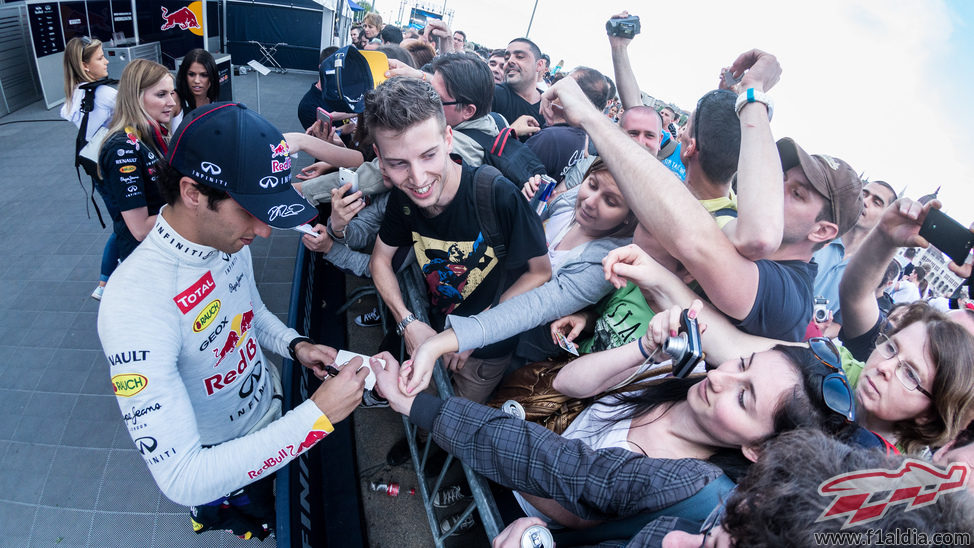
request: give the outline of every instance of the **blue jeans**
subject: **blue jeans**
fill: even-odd
[[[107,241],[104,248],[101,266],[101,274],[99,280],[101,282],[107,282],[110,276],[119,264],[119,252],[116,240],[116,234],[112,232]]]

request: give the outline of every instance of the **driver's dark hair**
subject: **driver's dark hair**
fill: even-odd
[[[158,180],[159,191],[162,197],[168,205],[172,206],[179,200],[180,192],[180,181],[184,176],[177,170],[164,162],[159,162],[160,172]],[[194,180],[194,185],[202,195],[206,196],[207,200],[207,207],[215,212],[218,204],[231,196],[225,191],[201,184]]]

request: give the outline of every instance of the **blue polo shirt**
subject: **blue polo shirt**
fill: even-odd
[[[833,321],[842,324],[839,300],[839,285],[849,260],[845,256],[845,249],[841,238],[837,238],[813,254],[813,260],[818,266],[818,271],[814,281],[813,291],[815,297],[823,297],[829,300],[828,308],[833,314]]]

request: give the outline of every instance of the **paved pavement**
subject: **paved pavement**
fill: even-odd
[[[225,533],[192,534],[186,511],[161,495],[122,423],[109,381],[109,367],[99,345],[96,329],[97,302],[88,297],[97,280],[102,249],[109,232],[85,214],[85,198],[72,167],[74,127],[63,121],[9,123],[21,120],[58,120],[57,109],[48,111],[38,102],[0,119],[0,220],[0,471],[0,546],[100,546],[257,546]],[[286,318],[298,234],[289,231],[275,231],[271,238],[252,243],[255,274],[263,300],[282,320]],[[295,107],[315,76],[290,73],[261,78],[261,112],[283,130],[299,129]],[[371,539],[370,546],[429,546],[423,519],[417,525],[394,533],[401,541]],[[389,427],[382,442],[366,435],[374,445],[362,461],[373,465],[395,438],[397,417],[389,411],[369,410],[382,416]],[[254,74],[234,79],[234,98],[256,108]],[[399,499],[399,512],[408,504],[414,513],[417,502]],[[309,159],[300,158],[296,165],[305,166]],[[258,545],[274,546],[273,539]]]

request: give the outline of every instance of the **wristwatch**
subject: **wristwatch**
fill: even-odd
[[[735,110],[739,117],[740,113],[744,106],[750,103],[758,102],[762,103],[766,106],[768,113],[769,121],[773,118],[774,102],[768,95],[763,92],[755,90],[754,88],[749,88],[739,95],[735,103]]]
[[[409,313],[404,319],[397,323],[396,327],[396,331],[398,335],[402,335],[406,327],[412,322],[417,320],[417,317],[413,313]]]
[[[302,342],[306,342],[314,344],[313,340],[307,337],[299,336],[290,341],[288,345],[288,349],[291,359],[295,362],[299,362],[299,361],[296,355],[296,346]]]

